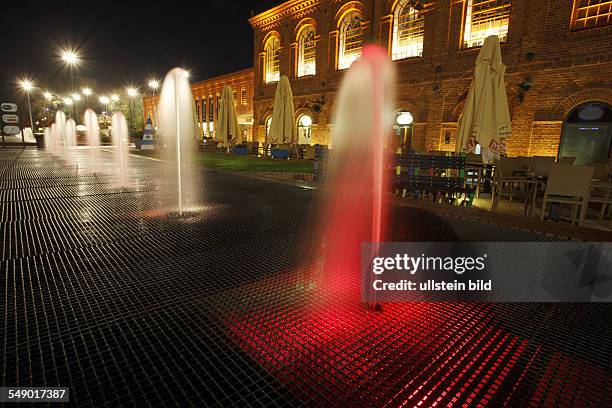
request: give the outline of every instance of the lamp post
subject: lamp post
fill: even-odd
[[[406,111],[402,111],[397,115],[396,119],[396,123],[402,132],[402,154],[407,153],[411,150],[412,146],[412,137],[413,121],[413,117],[411,113]],[[407,132],[410,131],[410,133]]]
[[[110,103],[110,99],[108,97],[104,96],[100,96],[99,98],[99,102],[105,106],[105,111],[109,110],[108,109],[108,104]]]
[[[118,94],[112,94],[110,98],[111,103],[112,102],[111,106],[111,110],[115,110],[116,106],[115,105],[118,101],[119,103],[120,98]]]
[[[92,94],[92,90],[90,88],[86,87],[82,89],[82,94],[85,96],[86,102],[87,107],[89,107],[89,98]]]
[[[159,87],[159,81],[155,79],[151,79],[148,84],[151,89],[152,89],[153,109],[153,116],[154,126],[158,125],[157,124],[156,115],[156,92]]]
[[[71,82],[71,86],[74,90],[73,68],[78,65],[79,59],[78,55],[74,51],[70,50],[64,50],[62,54],[62,60],[67,64],[70,75]]]
[[[132,87],[128,87],[126,91],[129,98],[130,119],[132,127],[132,137],[136,136],[135,135],[135,122],[134,117],[133,98],[134,98],[138,95],[138,91],[136,88]]]
[[[30,96],[30,91],[34,88],[34,84],[29,80],[27,79],[23,79],[20,84],[22,89],[26,92],[29,112],[30,126],[30,127],[33,133],[34,131],[32,114]],[[25,148],[25,143],[23,130],[22,132],[22,147]]]
[[[71,98],[74,103],[73,106],[73,110],[74,118],[77,124],[78,124],[78,103],[81,99],[81,95],[77,92],[76,92],[74,93],[73,93]]]

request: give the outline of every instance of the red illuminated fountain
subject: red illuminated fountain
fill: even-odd
[[[322,243],[313,257],[313,264],[281,272],[222,294],[224,301],[230,303],[223,320],[229,336],[253,359],[290,390],[293,398],[308,406],[518,406],[533,399],[531,381],[538,373],[529,370],[542,364],[540,346],[501,325],[492,304],[476,303],[385,303],[383,311],[378,313],[363,305],[360,290],[360,268],[361,246],[363,242],[376,244],[390,239],[389,207],[383,198],[387,188],[384,142],[391,125],[393,70],[385,51],[374,46],[364,48],[363,58],[347,71],[338,98],[328,169],[328,179],[320,226],[313,240]],[[375,303],[375,299],[368,299],[370,306]]]
[[[359,265],[362,243],[372,242],[374,252],[386,236],[387,209],[383,204],[383,196],[387,189],[385,154],[385,140],[391,127],[394,71],[385,51],[377,46],[369,46],[364,49],[363,58],[352,66],[346,74],[338,99],[334,130],[332,136],[332,148],[328,163],[327,190],[331,192],[325,205],[320,231],[325,243],[321,257],[326,260],[322,277],[327,280],[326,284],[339,281],[337,274],[358,273],[354,268]],[[346,291],[338,288],[339,294]]]

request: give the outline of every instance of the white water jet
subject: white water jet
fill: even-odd
[[[51,144],[50,146],[51,140],[51,130],[49,127],[45,127],[43,133],[43,137],[44,149],[47,151],[51,151]]]
[[[23,134],[23,138],[24,142],[29,143],[34,143],[37,141],[36,140],[30,127],[27,127],[22,130]]]
[[[62,111],[56,111],[55,121],[56,127],[55,131],[56,135],[56,154],[64,157],[65,151],[64,152],[65,142],[66,114]]]
[[[100,131],[99,127],[98,118],[95,112],[91,109],[87,109],[84,114],[84,124],[86,128],[86,132],[88,143],[90,147],[92,166],[92,172],[96,173],[96,158],[100,144]]]
[[[73,163],[77,166],[76,160],[75,151],[74,147],[76,142],[76,124],[73,118],[66,120],[65,136],[64,157],[69,163]]]
[[[57,153],[58,142],[57,135],[57,127],[56,123],[52,123],[51,125],[50,132],[50,152],[54,155],[58,154]]]
[[[160,139],[164,148],[164,160],[168,165],[163,174],[165,183],[164,190],[170,207],[176,207],[181,216],[183,211],[193,209],[201,203],[201,186],[200,171],[193,166],[192,155],[194,149],[196,123],[194,101],[186,73],[182,68],[174,68],[165,77],[161,93],[158,114]]]
[[[127,183],[128,157],[128,149],[129,135],[127,122],[122,112],[115,112],[112,116],[111,122],[112,130],[111,136],[112,144],[115,148],[114,156],[115,160],[115,167],[120,171],[120,184],[122,187],[126,187]]]

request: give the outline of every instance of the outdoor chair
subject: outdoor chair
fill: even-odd
[[[590,163],[587,165],[595,167],[593,178],[598,181],[603,182],[608,182],[609,178],[609,167],[607,163]]]
[[[305,153],[304,158],[307,160],[314,160],[316,156],[316,147],[313,145],[306,145],[305,148]]]
[[[502,157],[494,162],[495,168],[493,177],[492,194],[492,211],[496,210],[503,195],[509,196],[509,202],[512,202],[513,196],[518,195],[521,191],[520,186],[529,187],[534,181],[529,179],[528,176],[530,169],[531,158],[525,157],[518,157],[514,158]],[[528,188],[523,192],[526,196],[526,205],[529,201]]]
[[[571,204],[572,208],[571,223],[581,225],[586,215],[590,191],[590,185],[592,181],[594,170],[594,166],[575,166],[563,164],[556,164],[551,167],[547,182],[542,205],[542,209],[540,219],[544,220],[546,213],[546,206],[548,202],[563,204]],[[577,212],[580,207],[580,213]]]
[[[539,157],[535,156],[531,161],[530,166],[530,172],[537,177],[544,178],[548,177],[549,172],[551,167],[555,164],[555,157]]]

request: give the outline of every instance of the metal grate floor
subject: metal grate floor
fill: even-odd
[[[115,177],[88,171],[86,151],[80,153],[78,169],[38,150],[0,149],[1,300],[1,384],[8,386],[70,386],[72,404],[82,406],[152,405],[263,406],[523,406],[612,407],[612,306],[583,304],[456,304],[450,303],[385,305],[383,313],[370,313],[358,304],[358,280],[318,274],[312,234],[307,222],[316,193],[291,186],[221,173],[204,173],[205,208],[185,217],[160,215],[160,191],[152,171],[155,162],[137,158],[130,189],[117,187]],[[551,240],[545,236],[458,220],[446,221],[414,210],[394,209],[398,238],[420,240]],[[334,288],[343,287],[341,297]]]

